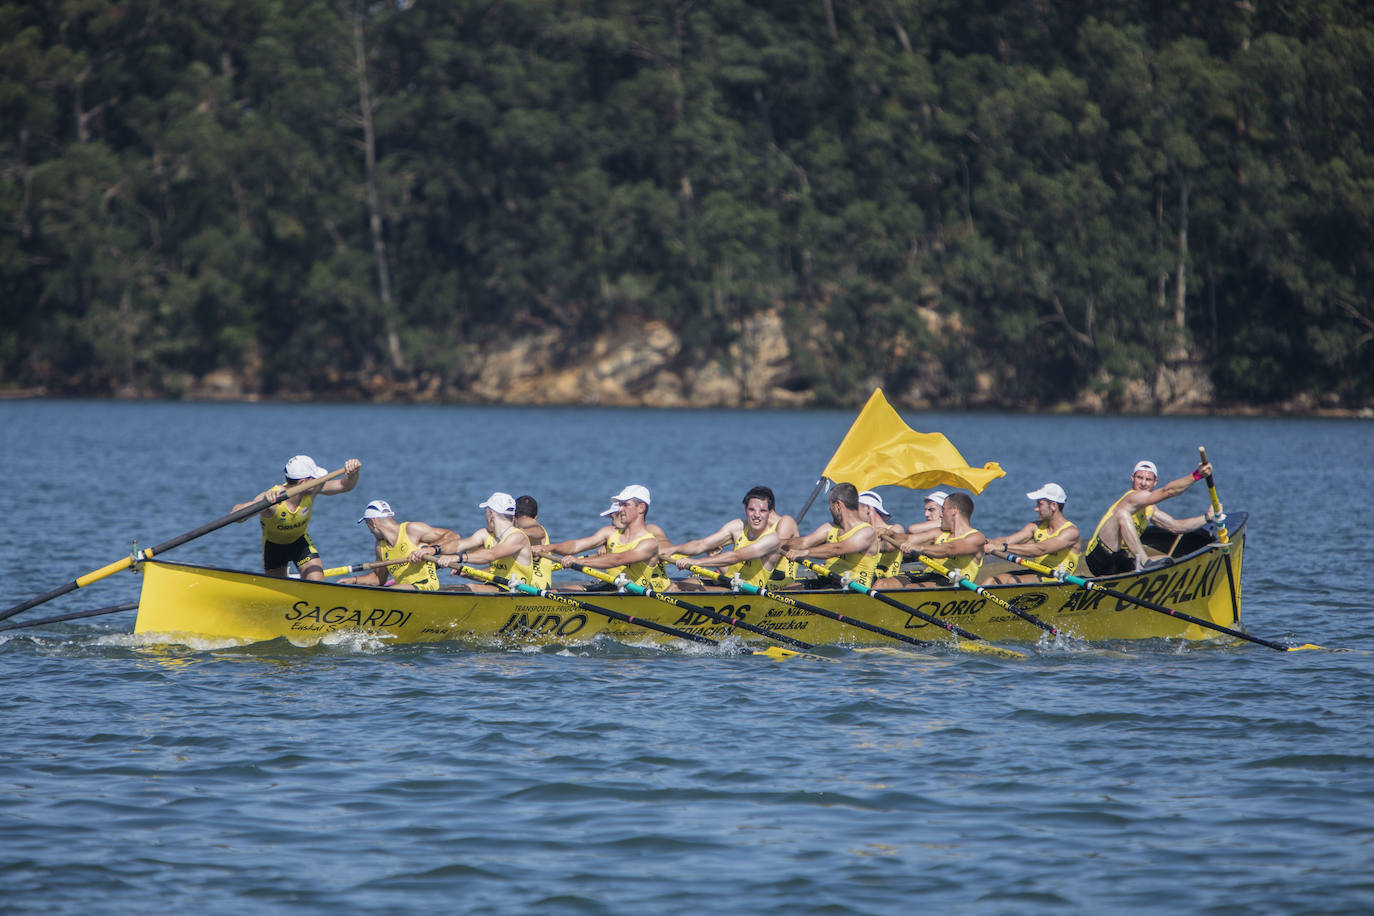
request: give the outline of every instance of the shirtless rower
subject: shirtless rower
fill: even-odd
[[[555,558],[565,566],[575,561],[592,568],[602,569],[616,575],[623,573],[634,583],[657,590],[666,589],[669,581],[654,574],[659,565],[660,541],[646,521],[651,499],[650,491],[642,485],[628,485],[613,497],[611,507],[600,514],[611,521],[592,535],[551,544],[539,545],[534,550],[539,555]],[[614,584],[597,581],[589,583],[562,587],[594,591],[615,590]],[[596,548],[602,548],[602,552],[584,558],[575,555]]]
[[[944,560],[948,569],[975,583],[981,567],[986,537],[970,524],[975,502],[965,493],[954,493],[946,497],[941,506],[941,531],[932,544],[922,543],[923,534],[910,535],[902,544],[903,553],[908,556],[926,555],[931,558]],[[946,576],[932,571],[922,572],[914,571],[892,579],[885,579],[877,584],[881,589],[907,583],[920,587],[931,587],[945,584],[949,581]]]
[[[743,500],[744,518],[731,520],[711,535],[668,548],[664,553],[669,557],[679,553],[685,558],[674,562],[681,568],[691,565],[723,570],[753,586],[775,589],[784,587],[794,581],[792,562],[782,556],[782,540],[797,537],[798,531],[794,518],[776,513],[774,492],[766,486],[755,486],[747,492]],[[694,577],[675,582],[680,589],[693,590],[727,586],[707,585]],[[730,549],[714,553],[694,560],[690,558],[727,545],[731,545]]]
[[[422,522],[411,521],[398,523],[388,501],[374,500],[368,503],[358,523],[365,524],[375,540],[375,553],[377,561],[408,561],[401,565],[379,567],[354,576],[345,577],[337,580],[340,584],[388,585],[397,589],[434,591],[439,588],[438,572],[431,558],[416,562],[412,556],[423,547],[436,545],[446,537],[456,537],[449,529],[434,527]]]
[[[542,581],[536,573],[533,553],[527,533],[515,524],[516,500],[511,494],[496,491],[478,506],[485,510],[485,526],[465,537],[451,536],[435,544],[432,555],[422,549],[413,556],[420,558],[428,556],[438,565],[456,571],[461,566],[489,566],[491,572],[508,579],[517,580],[541,589],[549,586],[546,575]],[[474,592],[497,592],[505,589],[486,583],[470,583],[465,587]]]
[[[1091,576],[1104,576],[1134,571],[1145,567],[1149,559],[1140,538],[1150,523],[1170,533],[1181,534],[1197,529],[1214,517],[1210,505],[1202,515],[1180,520],[1175,519],[1157,507],[1159,502],[1179,495],[1212,472],[1211,463],[1199,464],[1193,473],[1155,489],[1158,478],[1156,464],[1143,459],[1135,465],[1132,474],[1132,488],[1115,501],[1101,518],[1083,554],[1084,563]]]
[[[1035,560],[1042,565],[1054,568],[1061,574],[1073,574],[1079,562],[1080,533],[1076,525],[1065,518],[1062,511],[1068,497],[1062,487],[1052,482],[1026,494],[1033,501],[1037,521],[1031,522],[1013,534],[988,541],[984,552],[1005,554],[1009,553]],[[1032,571],[1013,570],[999,574],[990,581],[994,584],[1039,581],[1055,581],[1055,577],[1043,577]]]
[[[294,564],[302,578],[322,581],[324,565],[308,533],[315,498],[320,495],[334,495],[351,491],[358,481],[361,464],[356,458],[345,461],[345,476],[326,481],[268,507],[259,513],[262,530],[263,567],[268,576],[286,577],[289,564]],[[277,485],[234,507],[235,511],[310,480],[327,476],[328,472],[318,466],[308,455],[295,455],[284,466],[285,485]]]
[[[790,559],[807,558],[826,561],[828,575],[810,580],[800,580],[806,588],[836,588],[845,574],[867,587],[873,584],[879,544],[874,528],[860,512],[859,493],[852,483],[837,483],[829,492],[829,507],[833,522],[821,526],[808,535],[784,541],[784,555]]]

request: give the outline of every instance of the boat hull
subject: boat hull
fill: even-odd
[[[581,644],[603,635],[625,643],[673,642],[677,639],[540,596],[413,591],[296,580],[160,561],[139,563],[144,578],[135,633],[160,635],[172,642],[286,640],[297,645],[313,645],[334,635],[363,634],[399,644],[457,640],[483,644]],[[989,592],[1074,637],[1095,641],[1164,638],[1199,640],[1219,637],[1217,632],[1100,592],[1056,582],[990,586]],[[1227,548],[1212,542],[1162,568],[1096,580],[1109,587],[1212,623],[1239,628],[1240,595],[1231,596],[1231,581],[1239,592],[1245,535],[1242,522]],[[893,644],[891,638],[752,595],[710,592],[674,594],[684,600],[815,645]],[[994,641],[1035,642],[1045,633],[981,595],[955,587],[884,591],[885,595],[911,608]],[[939,641],[952,638],[948,630],[852,590],[789,591],[792,597],[917,639]],[[577,600],[714,639],[736,636],[751,644],[764,641],[756,635],[640,595],[572,592]]]

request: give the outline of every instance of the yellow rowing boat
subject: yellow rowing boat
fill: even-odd
[[[357,634],[401,644],[456,640],[482,644],[580,644],[602,635],[619,641],[673,643],[676,638],[543,597],[517,593],[421,592],[280,578],[208,567],[149,560],[137,564],[143,580],[135,633],[160,635],[170,642],[284,640],[307,647],[335,635]],[[1239,592],[1245,539],[1245,515],[1231,515],[1235,529],[1226,545],[1204,530],[1177,539],[1168,534],[1146,542],[1176,554],[1160,567],[1094,580],[1118,592],[1221,626],[1239,628],[1240,594],[1231,595],[1231,580]],[[1056,581],[990,586],[989,593],[1071,636],[1087,640],[1210,639],[1218,632],[1106,593]],[[727,592],[683,593],[691,603],[810,644],[891,644],[890,638],[754,595]],[[994,641],[1038,642],[1044,632],[981,594],[953,587],[892,590],[883,593],[910,608]],[[737,635],[746,642],[761,642],[759,636],[646,597],[619,593],[574,592],[579,601],[717,640]],[[949,638],[949,631],[862,594],[844,590],[812,590],[791,593],[811,604],[920,639],[937,641]],[[1225,572],[1228,556],[1233,576]]]

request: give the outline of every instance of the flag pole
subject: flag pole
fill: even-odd
[[[818,479],[815,487],[806,501],[801,510],[796,517],[796,522],[800,526],[802,520],[816,498],[822,491],[823,488],[827,490],[830,483],[829,479],[823,476]]]

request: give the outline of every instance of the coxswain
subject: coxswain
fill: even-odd
[[[320,495],[333,495],[351,491],[358,482],[361,464],[357,458],[345,461],[343,477],[326,481],[320,480],[318,484],[270,506],[259,513],[262,530],[262,550],[264,571],[267,575],[286,577],[289,564],[294,564],[301,577],[310,580],[323,580],[324,565],[307,531],[316,497]],[[312,480],[327,476],[328,472],[321,468],[308,455],[296,455],[289,459],[284,468],[285,485],[277,485],[234,507],[236,511]]]
[[[439,589],[439,579],[436,567],[432,559],[415,560],[415,555],[427,548],[435,548],[443,539],[455,537],[455,533],[448,529],[435,527],[419,521],[397,522],[393,510],[387,501],[378,499],[368,503],[358,523],[365,524],[375,540],[376,561],[394,561],[397,565],[382,566],[357,575],[338,579],[339,584],[389,585],[399,589],[433,591]]]
[[[1192,473],[1156,489],[1158,474],[1156,464],[1146,459],[1135,464],[1131,478],[1133,487],[1115,501],[1101,518],[1083,554],[1084,563],[1091,576],[1104,576],[1135,571],[1144,567],[1150,561],[1140,537],[1150,524],[1170,533],[1181,534],[1197,529],[1214,517],[1210,506],[1203,515],[1180,520],[1175,519],[1158,507],[1158,503],[1181,494],[1195,483],[1211,474],[1211,463],[1200,463]]]
[[[1065,518],[1063,511],[1067,498],[1066,492],[1059,484],[1051,482],[1026,495],[1034,502],[1034,511],[1038,519],[1027,524],[1012,535],[989,540],[985,548],[987,553],[1010,554],[1035,560],[1042,565],[1053,567],[1058,575],[1074,574],[1079,562],[1080,533],[1076,525]],[[1043,577],[1032,571],[1007,571],[991,579],[991,583],[996,584],[1037,581],[1056,581],[1056,577]]]

